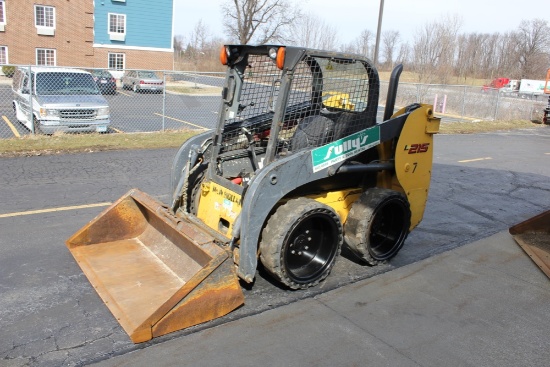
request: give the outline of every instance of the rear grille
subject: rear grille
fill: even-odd
[[[71,119],[69,120],[78,119],[83,119],[88,120],[95,119],[98,112],[94,109],[68,109],[66,110],[60,110],[60,115],[61,119]]]

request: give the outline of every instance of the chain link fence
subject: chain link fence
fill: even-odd
[[[49,134],[91,131],[109,133],[125,133],[188,129],[211,129],[215,126],[225,74],[212,72],[139,71],[135,70],[111,71],[96,69],[85,69],[85,74],[75,68],[47,68],[32,66],[14,66],[14,72],[0,75],[0,138],[11,138],[40,133]],[[395,107],[404,106],[416,102],[433,104],[436,114],[443,117],[443,124],[447,121],[503,120],[522,119],[540,121],[547,103],[547,96],[530,99],[504,95],[497,90],[488,90],[481,87],[400,83]],[[389,82],[381,82],[380,103],[384,105]]]
[[[520,119],[541,122],[544,109],[548,104],[548,95],[531,95],[527,96],[515,95],[501,93],[498,89],[486,88],[478,86],[452,85],[418,84],[400,83],[396,104],[405,105],[416,102],[432,104],[437,115],[443,117],[443,122],[447,121],[506,120],[513,120]],[[384,90],[380,94],[384,96]]]

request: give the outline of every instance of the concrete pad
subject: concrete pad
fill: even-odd
[[[181,338],[175,339],[99,363],[93,366],[223,366],[227,365],[248,366],[278,366],[363,365],[367,359],[372,366],[418,366],[391,347],[366,332],[314,299],[308,299],[299,302],[226,324]]]
[[[550,282],[515,243],[507,232],[502,232],[488,238],[398,269],[318,296],[169,341],[100,362],[95,366],[208,366],[233,364],[243,366],[261,365],[314,366],[359,365],[382,366],[543,366],[550,362],[550,317]]]
[[[488,238],[374,278],[319,296],[319,300],[340,314],[348,315],[350,320],[423,366],[460,365],[538,366],[545,365],[550,361],[550,337],[547,332],[550,327],[550,282],[515,243],[508,233],[502,232]]]

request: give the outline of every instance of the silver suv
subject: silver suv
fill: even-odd
[[[61,68],[31,67],[17,69],[13,78],[13,87],[14,97],[13,106],[17,120],[30,130],[36,133],[52,134],[57,131],[70,132],[107,132],[110,121],[110,113],[109,106],[106,100],[101,94],[91,74],[85,71],[77,69]]]

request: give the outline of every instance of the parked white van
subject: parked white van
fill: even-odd
[[[16,70],[13,79],[13,86],[14,96],[13,107],[18,121],[36,133],[52,134],[57,131],[70,132],[107,132],[110,121],[109,105],[99,90],[91,74],[80,69],[37,67],[21,67]]]

